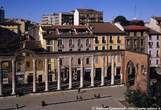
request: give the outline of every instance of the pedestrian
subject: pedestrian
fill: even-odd
[[[78,88],[78,93],[80,93],[80,88]]]
[[[102,104],[102,108],[104,108],[104,104]]]
[[[19,105],[17,103],[16,105],[16,109],[19,109]]]

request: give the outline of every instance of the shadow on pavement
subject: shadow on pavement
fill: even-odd
[[[1,110],[15,110],[20,109],[26,107],[26,105],[22,105],[20,106],[16,104],[16,107],[10,108],[0,109]]]
[[[100,97],[88,98],[84,98],[81,96],[77,97],[79,96],[76,96],[76,100],[65,101],[52,103],[45,103],[45,106],[52,105],[56,105],[61,104],[70,103],[82,101],[85,101],[97,99],[108,98],[113,97],[111,96],[106,96]]]

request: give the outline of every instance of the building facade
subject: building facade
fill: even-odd
[[[98,22],[96,23],[103,22],[103,12],[91,9],[77,9],[73,11],[74,15],[74,25],[84,25],[90,23],[95,23]]]
[[[45,15],[42,16],[41,24],[44,25],[73,25],[74,20],[73,15],[73,13],[67,12],[63,12],[61,13],[56,13]]]
[[[147,44],[148,46],[147,41],[148,37],[147,28],[144,26],[132,25],[128,25],[130,26],[125,26],[124,29],[127,35],[126,38],[126,49],[129,50],[143,53],[147,53]]]
[[[0,10],[0,22],[4,21],[5,17],[5,11],[3,7],[1,5]]]
[[[74,26],[76,25],[60,26],[55,25],[51,26],[40,26],[38,33],[40,41],[36,41],[32,39],[27,39],[21,43],[23,45],[14,52],[14,54],[8,55],[2,51],[0,55],[0,61],[2,65],[6,65],[3,61],[10,61],[10,65],[8,68],[12,74],[8,74],[5,78],[4,75],[0,76],[4,80],[8,77],[9,83],[6,85],[11,85],[13,95],[20,89],[19,87],[25,88],[23,84],[17,86],[17,84],[20,84],[21,78],[24,82],[24,83],[32,86],[30,92],[42,91],[38,89],[43,84],[45,91],[53,90],[70,89],[77,87],[81,88],[86,87],[115,85],[119,84],[132,85],[143,92],[147,92],[148,76],[148,64],[149,58],[147,54],[142,54],[137,52],[125,51],[125,33],[117,28],[116,26],[110,23],[97,23],[99,24],[91,23],[93,24]],[[6,91],[10,92],[10,89],[5,89],[5,85],[1,79],[0,82],[0,95],[7,93]],[[6,38],[2,32],[3,37],[0,38]],[[3,45],[0,45],[0,48],[3,48]],[[4,70],[4,66],[0,68]]]
[[[161,65],[160,60],[160,54],[161,56],[160,47],[160,39],[161,35],[160,37],[161,34],[160,33],[149,28],[148,31],[148,36],[149,34],[148,41],[148,47],[147,52],[150,56],[149,63],[150,63],[150,67],[160,67],[161,66],[160,63]]]

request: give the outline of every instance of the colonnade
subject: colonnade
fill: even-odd
[[[12,59],[12,89],[12,93],[11,93],[12,95],[16,94],[15,91],[16,86],[15,82],[15,78],[16,68],[15,59]],[[61,90],[61,69],[60,58],[57,58],[57,90]],[[44,63],[45,68],[44,66],[45,86],[45,90],[43,91],[49,91],[48,74],[48,59],[46,58],[44,59],[45,65]],[[90,86],[92,87],[96,86],[94,84],[94,78],[95,68],[94,64],[95,60],[94,61],[94,56],[91,56],[91,69],[90,78],[91,76]],[[103,64],[101,74],[101,86],[104,86],[105,81],[104,78],[105,80],[105,75],[107,71],[107,69],[105,63],[105,57],[107,56],[103,56],[102,59]],[[32,63],[33,61],[33,66],[32,64],[33,70],[33,87],[32,92],[36,92],[36,58],[33,58]],[[84,65],[83,58],[81,58],[80,71],[80,86],[78,87],[83,88],[84,82],[83,83],[84,69]],[[69,60],[69,85],[68,89],[72,89],[72,59],[73,59],[70,55]],[[111,72],[111,85],[113,85],[114,84],[116,68],[113,60],[114,60],[113,56],[112,55]],[[0,97],[2,94],[2,73],[1,71],[0,78]],[[122,73],[120,73],[121,77],[121,83],[122,81]]]

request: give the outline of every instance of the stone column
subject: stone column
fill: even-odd
[[[0,96],[2,96],[2,64],[0,60]]]
[[[48,91],[49,90],[48,85],[48,60],[49,59],[45,58],[45,91]]]
[[[33,92],[36,92],[36,62],[34,57],[33,60]]]
[[[12,59],[12,93],[10,94],[15,95],[15,66],[16,68],[15,63],[15,59]]]
[[[111,70],[111,85],[114,85],[114,56],[110,56],[112,57]]]
[[[103,63],[101,74],[101,86],[104,86],[104,81],[105,69],[105,55],[103,55],[102,58],[102,65]]]
[[[58,70],[57,77],[57,90],[58,90],[62,89],[60,87],[60,81],[61,83],[60,79],[61,81],[60,76],[60,58],[58,58],[57,61],[57,72]]]
[[[84,71],[83,66],[83,58],[81,58],[81,65],[80,78],[80,88],[83,88],[83,75]]]
[[[70,55],[69,62],[69,89],[73,88],[72,87],[72,57]]]
[[[92,56],[91,61],[91,87],[95,86],[94,85],[94,71],[95,73],[94,66],[94,56]]]

